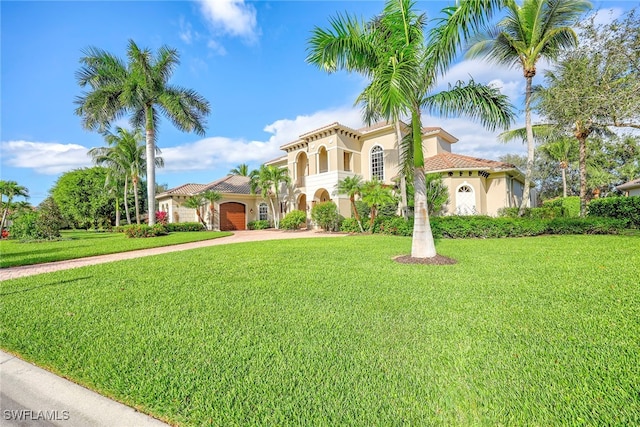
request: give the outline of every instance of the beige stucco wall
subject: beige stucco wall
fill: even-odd
[[[423,153],[425,158],[433,156],[443,152],[451,152],[451,144],[443,139],[439,137],[435,136],[431,136],[423,138]]]
[[[363,141],[360,159],[360,170],[364,180],[367,181],[372,179],[371,172],[371,150],[377,145],[383,149],[384,157],[384,182],[388,184],[392,183],[391,178],[397,176],[399,159],[395,133],[391,132],[386,134],[376,135],[369,138]]]

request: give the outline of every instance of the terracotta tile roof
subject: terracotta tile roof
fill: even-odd
[[[157,195],[156,198],[160,198],[161,196],[180,195],[192,195],[200,192],[204,189],[206,185],[200,184],[190,183],[175,187]]]
[[[393,124],[394,123],[386,121],[382,121],[373,124],[369,126],[367,126],[357,129],[357,131],[361,133],[365,133],[373,131]]]
[[[636,178],[636,179],[630,181],[626,183],[620,185],[616,187],[619,190],[625,190],[640,187],[640,178]]]
[[[502,170],[512,170],[517,169],[513,164],[462,155],[450,153],[441,153],[425,159],[425,170],[431,172],[453,170],[491,170],[495,171]]]
[[[236,175],[228,175],[211,183],[204,185],[202,191],[213,190],[222,193],[245,194],[251,194],[250,178],[248,177]]]

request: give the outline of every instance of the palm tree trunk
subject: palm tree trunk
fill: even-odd
[[[415,105],[412,111],[412,121],[414,169],[414,227],[412,239],[412,245],[411,256],[415,258],[431,258],[437,255],[432,232],[429,220],[428,207],[426,193],[426,184],[424,168],[424,157],[422,149],[422,129],[419,106]]]
[[[202,217],[201,211],[199,206],[197,209],[196,207],[196,212],[198,220],[200,221],[205,228],[207,227],[206,223]]]
[[[567,188],[566,173],[566,169],[565,167],[561,167],[561,171],[563,190],[563,198],[566,198],[567,196]]]
[[[578,137],[579,145],[579,164],[580,186],[580,217],[586,217],[586,199],[587,181],[586,158],[586,137],[582,135]]]
[[[273,200],[270,196],[269,199],[271,205],[273,216],[274,227],[277,229],[279,228],[279,222],[277,217],[276,214],[275,206],[274,205]]]
[[[124,195],[124,206],[128,225],[131,225],[131,220],[130,213],[128,205],[128,179],[125,175]]]
[[[9,208],[9,204],[7,201],[7,204],[3,212],[2,217],[0,224],[0,233],[3,229],[4,231],[5,225],[6,217],[8,213]]]
[[[350,196],[350,200],[353,211],[354,212],[354,216],[359,226],[361,232],[365,232],[362,225],[360,216],[355,203],[355,198],[354,196]]]
[[[155,223],[155,135],[153,117],[153,111],[151,107],[147,105],[146,112],[146,163],[147,185],[148,221],[148,225],[153,226]]]
[[[214,214],[215,210],[214,206],[214,202],[211,202],[210,205],[209,209],[210,211],[210,230],[213,231],[214,227]]]
[[[118,227],[120,226],[120,215],[119,200],[117,195],[117,191],[116,190],[115,205],[115,226]]]
[[[533,169],[535,150],[532,126],[531,115],[532,80],[533,76],[526,75],[525,110],[525,125],[527,140],[527,159],[525,175],[525,179],[522,199],[519,211],[519,215],[522,216],[526,208],[530,207],[530,187]]]
[[[136,224],[140,224],[139,202],[138,189],[138,181],[137,176],[136,178],[132,178],[134,190],[134,199],[136,215]]]
[[[370,218],[369,231],[372,235],[374,231],[374,225],[376,214],[377,209],[376,205],[375,205],[371,206],[370,214]]]
[[[429,219],[426,191],[426,183],[424,169],[421,167],[414,167],[414,185],[415,189],[414,198],[414,228],[413,232],[411,256],[415,258],[431,258],[437,255],[434,241]]]
[[[396,137],[398,150],[398,164],[401,165],[399,169],[400,171],[400,187],[401,197],[400,208],[402,217],[406,220],[408,217],[408,204],[406,182],[406,177],[404,171],[405,169],[402,164],[402,151],[401,147],[402,141],[402,137],[399,120],[396,120],[395,123]]]

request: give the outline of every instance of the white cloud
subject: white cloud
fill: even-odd
[[[86,147],[75,144],[69,144],[21,141],[8,141],[0,143],[2,154],[3,162],[10,166],[21,168],[33,169],[37,173],[48,175],[53,175],[81,167],[91,166],[91,161],[87,154],[88,150]]]
[[[610,23],[614,21],[623,15],[624,11],[620,8],[611,8],[607,9],[601,9],[597,11],[593,14],[594,23],[597,25],[605,25]]]
[[[227,52],[225,48],[218,42],[212,39],[210,39],[207,44],[207,47],[212,50],[215,54],[222,56],[226,55]]]
[[[337,121],[347,126],[355,128],[361,127],[360,113],[357,109],[347,107],[321,111],[308,115],[298,116],[294,119],[280,119],[264,127],[264,131],[272,136],[263,141],[250,141],[225,137],[212,137],[204,138],[195,142],[162,149],[162,155],[165,161],[165,167],[161,170],[168,172],[208,170],[218,168],[232,166],[238,163],[260,163],[285,155],[284,151],[280,150],[280,146],[287,143],[298,139],[300,135]]]
[[[192,29],[190,23],[185,21],[183,17],[181,17],[179,22],[180,28],[179,36],[182,41],[187,44],[191,44],[193,37]]]
[[[256,9],[251,5],[245,4],[244,0],[200,0],[201,10],[205,18],[216,32],[244,38],[248,41],[255,41],[259,34],[259,30],[257,26]]]

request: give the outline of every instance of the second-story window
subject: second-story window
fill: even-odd
[[[379,146],[375,146],[371,151],[371,175],[372,179],[377,179],[384,182],[384,154],[383,149]]]

